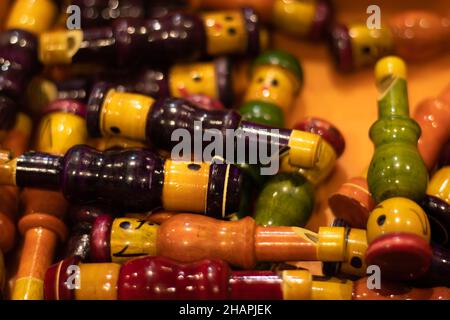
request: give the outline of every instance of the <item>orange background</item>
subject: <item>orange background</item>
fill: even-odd
[[[344,154],[339,160],[334,173],[327,181],[318,188],[316,209],[307,227],[316,230],[321,226],[332,223],[332,214],[328,208],[327,201],[329,195],[338,189],[340,185],[350,177],[361,175],[370,162],[373,151],[373,146],[368,136],[368,131],[371,124],[377,120],[377,90],[374,83],[373,67],[348,74],[341,74],[336,72],[325,44],[313,44],[303,41],[275,32],[273,40],[274,47],[286,50],[296,55],[302,63],[305,76],[305,84],[303,90],[297,100],[292,113],[287,118],[287,124],[291,126],[305,116],[314,116],[323,118],[328,120],[338,127],[345,137],[346,147]],[[338,21],[347,23],[358,22],[365,22],[368,16],[365,11],[370,4],[380,5],[382,23],[387,22],[392,15],[406,10],[417,9],[432,10],[450,17],[450,1],[446,0],[433,1],[415,0],[385,1],[361,0],[356,1],[342,0],[334,0]],[[408,64],[408,80],[411,115],[420,100],[438,95],[450,82],[450,47],[448,53],[437,57],[430,61],[426,61],[415,64]]]

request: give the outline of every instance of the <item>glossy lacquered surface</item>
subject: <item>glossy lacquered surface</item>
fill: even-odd
[[[367,239],[369,246],[366,255],[366,260],[368,264],[375,264],[380,266],[384,277],[391,279],[401,279],[406,280],[415,279],[423,275],[428,269],[431,262],[432,252],[429,244],[431,233],[429,221],[424,211],[414,202],[405,198],[393,197],[378,204],[371,213],[367,222]]]
[[[212,12],[203,14],[191,13],[183,11],[174,11],[162,16],[144,19],[125,18],[116,20],[109,26],[98,28],[88,28],[81,30],[64,30],[46,33],[41,39],[40,58],[43,63],[48,64],[79,62],[102,62],[107,64],[128,65],[150,64],[155,65],[167,65],[177,61],[194,61],[209,55],[215,56],[223,54],[240,54],[257,55],[266,45],[266,34],[262,32],[258,17],[251,8],[243,8],[234,11]]]
[[[374,64],[379,59],[391,54],[395,54],[409,61],[425,61],[445,52],[448,48],[446,41],[450,33],[450,19],[438,12],[423,10],[406,10],[391,17],[379,28],[368,28],[362,22],[353,24],[341,23],[335,23],[331,30],[329,40],[331,51],[338,68],[343,71],[349,71]]]
[[[388,57],[379,61],[375,69],[376,79],[380,94],[378,101],[378,121],[374,123],[370,129],[370,136],[375,146],[375,151],[367,175],[369,189],[376,203],[392,197],[405,197],[416,201],[420,201],[424,197],[427,185],[428,175],[426,168],[417,148],[417,142],[420,136],[421,130],[418,124],[409,117],[409,108],[405,64],[401,59],[394,57]]]
[[[223,221],[201,215],[185,214],[175,214],[163,220],[159,226],[147,219],[125,218],[117,219],[111,222],[110,216],[99,216],[95,221],[92,229],[91,248],[91,260],[96,262],[115,261],[122,263],[136,257],[147,255],[158,255],[186,263],[209,258],[216,258],[224,260],[234,266],[248,269],[254,267],[258,261],[331,261],[348,263],[356,256],[360,255],[360,268],[364,254],[357,254],[359,250],[364,250],[365,232],[363,238],[356,229],[352,236],[346,237],[346,230],[342,227],[324,227],[320,229],[318,234],[302,228],[294,227],[257,226],[252,218],[246,217],[238,221]],[[360,270],[353,270],[348,272],[360,274]]]
[[[256,145],[267,147],[268,155],[288,151],[289,163],[295,166],[308,168],[313,167],[318,160],[321,152],[321,137],[317,134],[296,130],[269,127],[265,125],[245,121],[241,121],[241,117],[235,110],[206,110],[195,105],[184,99],[178,98],[163,98],[155,101],[151,98],[143,95],[119,92],[113,89],[106,83],[102,83],[94,88],[88,103],[88,111],[86,120],[88,129],[91,136],[119,136],[144,141],[160,149],[171,152],[173,157],[185,159],[193,158],[205,161],[211,160],[215,156],[219,156],[232,163],[242,163],[245,156],[250,158],[250,153]],[[219,141],[211,148],[209,139],[201,139],[203,136],[214,138]],[[225,151],[230,149],[230,144],[235,150],[239,149],[239,153],[233,153],[231,158]],[[262,163],[261,156],[252,162]],[[185,135],[190,135],[190,139],[181,138]],[[171,139],[173,134],[181,139]],[[203,154],[207,148],[211,152]],[[203,142],[198,147],[200,139]],[[216,137],[221,134],[221,138]]]

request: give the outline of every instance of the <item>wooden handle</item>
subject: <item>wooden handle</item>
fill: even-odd
[[[45,272],[52,262],[57,241],[65,239],[67,232],[65,225],[61,220],[67,209],[68,205],[62,194],[58,192],[54,192],[35,189],[25,189],[21,195],[21,199],[25,206],[24,216],[19,222],[19,229],[24,238],[24,245],[20,260],[17,276],[12,295],[13,300],[39,300],[43,299],[43,281]]]
[[[311,261],[315,261],[318,259],[317,252],[318,235],[305,229],[293,227],[257,227],[255,237],[255,253],[257,261]]]
[[[230,222],[218,220],[199,215],[183,214],[178,214],[167,220],[159,227],[157,241],[157,255],[161,255],[182,262],[190,262],[207,258],[220,258],[228,262],[233,265],[248,268],[253,267],[256,263],[256,258],[254,252],[254,242],[255,224],[254,220],[248,217],[236,222]]]

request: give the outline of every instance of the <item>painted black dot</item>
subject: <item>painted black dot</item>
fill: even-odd
[[[225,19],[227,21],[232,21],[233,19],[233,17],[231,16],[225,16],[224,20]]]
[[[197,74],[193,76],[192,79],[196,82],[200,82],[202,79],[200,75]]]
[[[385,215],[380,215],[377,219],[377,223],[380,227],[381,226],[385,223],[386,217]]]
[[[229,35],[235,35],[236,33],[236,29],[234,28],[228,28],[227,30]]]
[[[362,267],[362,262],[360,258],[358,257],[352,257],[351,262],[350,260],[350,265],[353,267],[358,269]]]
[[[114,127],[110,127],[110,131],[115,134],[120,134],[121,131],[120,130],[118,127],[112,126]]]
[[[192,170],[197,171],[202,167],[198,164],[191,163],[190,165],[189,163],[188,167],[187,165],[188,169]]]
[[[365,54],[370,54],[371,52],[371,48],[367,46],[365,46],[361,48],[362,53]]]
[[[272,78],[271,85],[276,87],[276,85],[277,87],[279,83],[277,79],[273,79]]]
[[[131,226],[130,222],[126,221],[124,221],[120,223],[119,227],[123,229],[129,229]]]
[[[262,83],[264,79],[261,77],[260,76],[257,80],[258,83]]]

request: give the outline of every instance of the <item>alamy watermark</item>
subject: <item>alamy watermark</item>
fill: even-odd
[[[193,133],[187,129],[183,128],[176,129],[172,132],[171,139],[172,142],[179,142],[172,148],[171,155],[171,159],[176,160],[200,162],[209,162],[235,164],[241,164],[260,165],[260,171],[261,175],[275,175],[279,170],[280,154],[283,150],[279,146],[280,131],[277,129],[268,129],[258,128],[258,130],[244,129],[240,128],[236,129],[227,129],[224,131],[212,128],[203,130],[201,121],[194,121],[194,129]]]
[[[66,12],[68,15],[68,17],[66,21],[66,25],[67,29],[72,30],[80,30],[81,28],[81,10],[79,6],[77,5],[69,5],[66,10]]]
[[[381,29],[381,10],[379,6],[377,5],[371,5],[367,7],[366,13],[370,15],[366,20],[366,24],[368,29]]]

